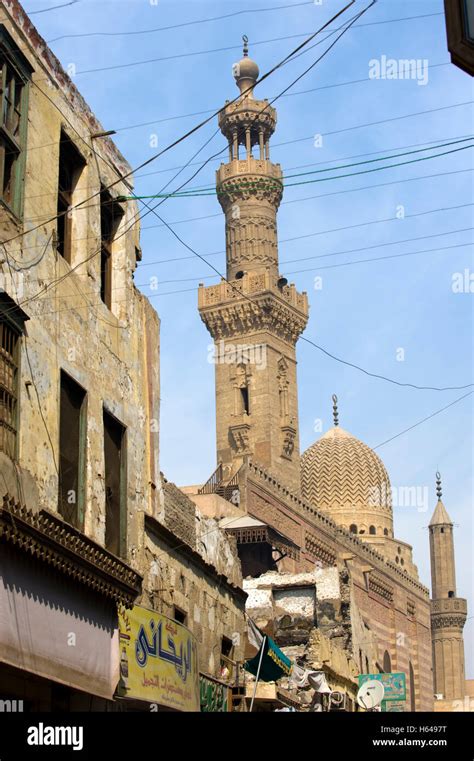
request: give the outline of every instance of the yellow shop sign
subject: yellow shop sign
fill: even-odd
[[[119,608],[120,678],[117,693],[120,697],[142,700],[182,711],[200,711],[199,673],[196,640],[190,631],[182,625],[154,611],[135,605],[131,610]]]

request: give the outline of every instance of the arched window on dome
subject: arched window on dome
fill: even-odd
[[[349,529],[351,533],[357,534],[357,526],[355,524],[351,524]]]
[[[384,533],[385,536],[388,536],[388,532],[389,533],[387,528],[385,528],[383,533]]]
[[[376,534],[376,527],[372,525],[369,528],[369,534],[374,535]]]
[[[383,671],[386,673],[391,673],[391,659],[389,654],[387,650],[385,650],[383,658]]]

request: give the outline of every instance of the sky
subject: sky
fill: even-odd
[[[286,188],[278,216],[280,271],[308,295],[312,311],[304,336],[340,359],[403,384],[452,389],[443,391],[417,389],[370,376],[300,341],[297,348],[300,437],[301,452],[332,425],[332,393],[339,395],[339,424],[377,451],[387,467],[396,496],[404,486],[418,489],[416,504],[394,507],[395,536],[412,544],[422,582],[430,586],[428,523],[436,503],[435,472],[442,473],[443,501],[455,525],[458,596],[468,598],[469,611],[465,629],[466,673],[474,679],[472,399],[466,386],[472,381],[474,272],[472,260],[473,149],[456,150],[466,144],[432,147],[474,135],[472,79],[449,62],[442,0],[378,0],[309,72],[274,103],[279,119],[270,155],[289,174],[332,168],[296,179],[318,181]],[[133,168],[157,153],[237,94],[231,65],[241,57],[241,35],[248,35],[250,54],[265,73],[343,7],[343,0],[297,1],[84,0],[50,11],[67,0],[24,0],[26,10],[105,128],[117,130],[114,140]],[[142,259],[134,281],[151,299],[161,318],[161,466],[168,479],[180,485],[205,482],[216,466],[215,439],[214,368],[208,361],[209,336],[197,313],[197,284],[217,282],[212,270],[182,245],[156,216],[142,211]],[[224,273],[224,218],[215,195],[168,199],[157,211],[184,241]],[[135,175],[136,195],[155,195],[200,148],[196,163],[227,147],[214,118],[211,122]],[[325,36],[371,3],[360,0],[314,41],[319,44],[270,76],[255,92],[258,98],[272,98],[282,91],[326,50],[337,35]],[[220,158],[208,162],[188,186],[213,186]],[[431,150],[336,171],[335,167],[427,147]],[[417,60],[416,76],[403,78],[398,60]],[[188,179],[200,166],[185,168],[169,187]],[[383,63],[392,60],[391,71],[399,76],[383,79]],[[414,163],[380,170],[380,166],[409,161]],[[445,155],[421,161],[412,160],[454,150]],[[367,174],[340,178],[361,170]]]

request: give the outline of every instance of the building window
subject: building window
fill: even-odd
[[[20,343],[24,328],[24,322],[30,318],[4,290],[0,290],[0,450],[12,459],[16,459],[19,410]]]
[[[84,159],[65,132],[61,131],[59,155],[57,218],[57,249],[62,257],[71,264],[72,236],[72,219],[68,211],[74,203],[73,197],[74,191],[85,163]]]
[[[369,534],[371,535],[375,535],[376,533],[376,527],[372,525],[372,526],[369,527]]]
[[[351,524],[349,530],[352,533],[357,534],[357,526],[355,524]]]
[[[234,663],[232,659],[234,646],[232,640],[224,636],[223,635],[221,643],[221,651],[220,664],[219,677],[227,681],[232,679]]]
[[[110,310],[112,303],[112,294],[113,284],[112,280],[113,264],[112,254],[113,242],[118,228],[124,212],[119,203],[114,200],[108,191],[103,188],[101,192],[100,223],[101,221],[101,278],[100,295],[103,302]]]
[[[105,529],[105,542],[106,548],[116,555],[125,555],[126,493],[127,484],[126,473],[126,429],[110,414],[105,409],[103,413],[104,437],[105,489],[106,514]]]
[[[86,391],[65,373],[61,371],[60,388],[59,460],[59,490],[58,509],[63,518],[77,528],[82,529],[83,525],[85,465],[86,431]]]
[[[19,332],[2,319],[0,311],[0,434],[0,450],[11,458],[15,457],[16,449],[17,427],[18,381],[19,347]]]
[[[391,673],[391,659],[389,654],[387,650],[384,652],[383,661],[383,671],[386,673]]]
[[[249,401],[249,392],[248,387],[245,386],[240,388],[242,407],[242,411],[243,413],[248,415],[250,414]]]
[[[0,197],[16,216],[21,216],[23,196],[23,185],[27,118],[27,95],[28,83],[32,70],[28,63],[4,28],[0,26]]]
[[[187,625],[187,614],[181,609],[175,606],[174,607],[174,615],[173,613],[174,620],[183,625]]]

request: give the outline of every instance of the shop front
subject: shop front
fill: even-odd
[[[74,695],[76,707],[84,709],[91,704],[90,698],[112,702],[119,675],[117,604],[131,605],[140,590],[141,577],[123,562],[57,516],[44,510],[34,514],[5,498],[0,510],[0,698],[13,700],[37,694],[25,710],[54,710],[54,697],[61,686],[63,696],[67,696],[64,710],[74,710],[69,701]],[[26,689],[26,683],[35,688]]]

